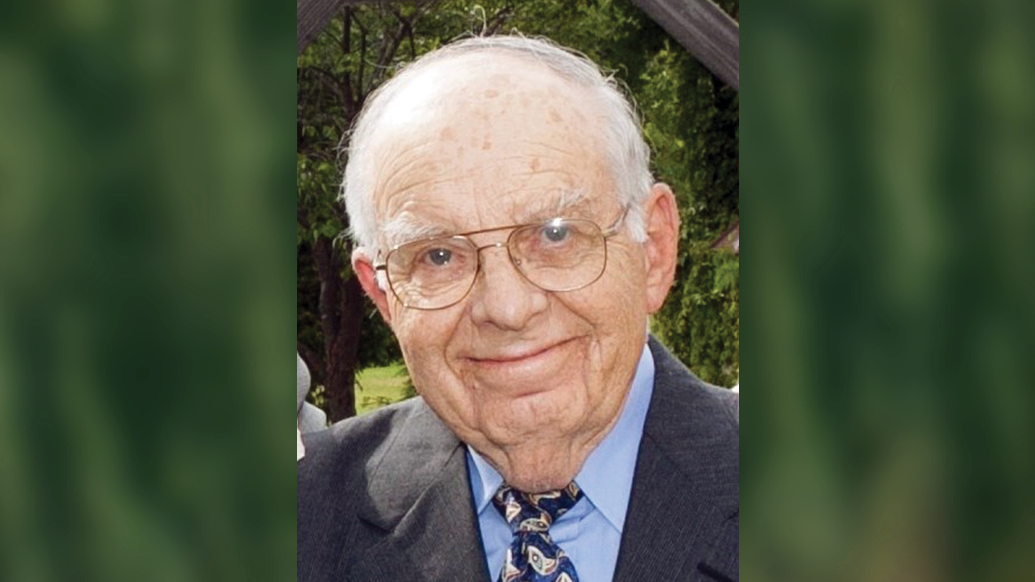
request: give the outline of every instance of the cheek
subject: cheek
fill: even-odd
[[[600,375],[605,377],[604,385],[621,380],[611,376],[627,368],[629,359],[639,357],[639,351],[629,352],[628,345],[639,345],[646,336],[648,314],[646,310],[647,301],[642,263],[636,261],[636,256],[623,255],[621,260],[609,265],[608,270],[598,283],[601,287],[591,296],[586,296],[574,310],[581,314],[592,325],[595,336],[592,351],[588,356],[589,374],[597,377],[595,382],[600,382]]]
[[[458,313],[452,308],[430,311],[406,308],[396,301],[391,305],[392,329],[402,347],[432,345],[443,342],[443,338],[447,338],[455,328],[458,317]]]
[[[597,316],[600,320],[616,325],[627,325],[628,319],[641,319],[646,317],[645,272],[641,255],[633,253],[623,252],[609,258],[609,264],[606,272],[599,282],[601,283],[604,308],[597,311],[606,312],[606,316]]]
[[[415,386],[422,391],[424,386],[439,384],[443,376],[450,372],[445,360],[447,348],[456,328],[457,318],[451,315],[450,310],[427,312],[405,309],[401,309],[394,314],[393,330],[398,341],[409,371]]]

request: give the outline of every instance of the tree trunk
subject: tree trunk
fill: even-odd
[[[340,317],[341,321],[339,332],[327,345],[326,384],[331,420],[335,421],[354,416],[356,412],[355,391],[355,379],[360,330],[363,312],[363,300],[362,291],[357,278],[352,276],[341,284],[344,290],[341,294]]]
[[[358,280],[354,275],[343,281],[341,277],[337,257],[331,240],[320,237],[312,247],[321,283],[320,302],[320,318],[325,350],[323,380],[327,398],[329,420],[335,422],[355,415],[355,378],[360,329],[363,313],[363,295]]]

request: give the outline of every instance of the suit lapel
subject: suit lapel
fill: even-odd
[[[653,443],[641,448],[641,459],[638,463],[638,470],[646,473],[635,482],[626,521],[614,582],[639,582],[643,580],[736,580],[737,572],[723,572],[726,564],[712,564],[713,545],[720,543],[719,538],[736,540],[736,522],[719,507],[708,502],[681,471],[677,470],[661,453]]]
[[[739,513],[737,430],[731,416],[712,398],[705,396],[700,382],[653,340],[651,348],[656,364],[654,392],[641,443],[614,582],[638,582],[644,580],[697,580],[725,582],[738,579]]]
[[[426,406],[423,413],[411,420],[372,471],[367,489],[369,500],[360,510],[360,518],[374,528],[375,541],[348,570],[346,579],[352,581],[403,580],[417,582],[445,582],[489,580],[470,492],[464,447]]]

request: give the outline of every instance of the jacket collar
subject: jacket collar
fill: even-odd
[[[474,513],[463,445],[421,400],[395,438],[384,450],[383,454],[371,459],[367,475],[366,497],[359,507],[359,518],[383,532],[382,536],[350,569],[347,579],[371,580],[447,581],[488,579],[478,526]]]

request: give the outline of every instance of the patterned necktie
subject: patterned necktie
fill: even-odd
[[[563,550],[552,541],[548,531],[553,522],[574,506],[583,495],[578,486],[573,482],[561,490],[535,494],[527,494],[503,484],[493,498],[493,503],[507,522],[514,536],[497,582],[579,582],[574,566]]]

